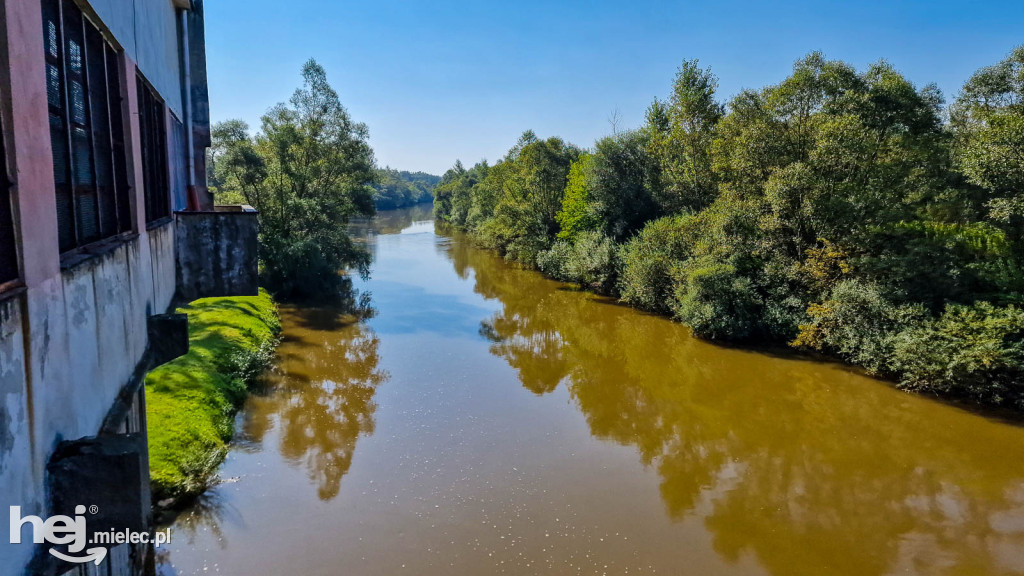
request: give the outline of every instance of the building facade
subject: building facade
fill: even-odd
[[[53,516],[72,504],[98,505],[100,520],[151,529],[143,379],[148,368],[173,356],[184,337],[181,318],[167,315],[177,298],[254,293],[255,219],[250,209],[215,210],[205,184],[205,152],[210,143],[202,0],[0,0],[0,253],[0,503],[4,512],[17,505],[22,515]],[[0,574],[44,573],[135,574],[144,569],[148,547],[124,545],[111,548],[103,565],[58,563],[38,545],[9,543],[7,536],[0,538]],[[234,254],[235,271],[211,270],[203,250]],[[249,253],[237,256],[238,221]],[[216,232],[230,218],[232,234]],[[182,276],[193,289],[181,292]],[[219,278],[236,274],[226,286]]]

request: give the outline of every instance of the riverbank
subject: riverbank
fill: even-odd
[[[219,484],[171,524],[174,540],[160,552],[158,575],[356,574],[363,576],[481,574],[681,574],[878,576],[909,571],[944,575],[958,568],[978,575],[1011,575],[1024,561],[1024,494],[1024,428],[919,395],[906,394],[837,364],[708,343],[693,337],[683,325],[572,289],[475,247],[464,234],[435,234],[426,209],[387,212],[358,228],[375,258],[370,279],[352,276],[353,288],[371,296],[376,315],[363,321],[304,305],[280,306],[284,337],[268,385],[247,401],[220,475],[238,480]]]
[[[886,63],[862,69],[812,53],[794,64],[793,74],[776,84],[743,93],[728,103],[717,100],[717,77],[694,61],[683,61],[666,100],[655,99],[642,126],[599,139],[589,149],[527,130],[497,163],[482,161],[468,169],[457,161],[434,190],[437,218],[469,231],[508,260],[536,268],[554,278],[590,287],[641,309],[674,317],[703,339],[745,345],[784,345],[841,359],[909,390],[1024,410],[1024,197],[1019,196],[1024,167],[1001,147],[1003,123],[1024,121],[1020,110],[991,104],[1011,100],[1009,85],[993,78],[1014,75],[1024,61],[1024,47],[997,64],[981,69],[965,83],[960,97],[947,108],[929,87],[919,88]]]
[[[694,264],[678,257],[678,233],[671,218],[658,221],[627,242],[618,243],[599,235],[584,235],[575,242],[558,240],[531,259],[511,258],[507,247],[495,242],[486,225],[475,228],[456,225],[437,217],[437,224],[465,234],[479,247],[553,280],[573,284],[585,291],[615,299],[626,306],[672,319],[689,327],[695,336],[722,345],[737,345],[750,349],[776,348],[793,350],[863,370],[867,375],[887,381],[902,391],[928,394],[966,406],[975,406],[1010,415],[1015,421],[1024,415],[1024,340],[1024,309],[1012,303],[1001,307],[982,300],[970,305],[950,304],[934,318],[920,304],[893,305],[871,289],[852,281],[839,281],[830,299],[809,305],[805,314],[790,310],[800,321],[795,335],[785,330],[758,332],[735,338],[724,326],[756,323],[755,317],[765,313],[757,295],[736,290],[750,287],[718,275],[733,273],[732,269],[708,268],[685,282],[678,275],[682,267]]]
[[[272,361],[281,328],[276,305],[269,293],[261,289],[258,296],[200,299],[177,310],[189,316],[190,349],[187,354],[155,369],[146,377],[147,418],[149,433],[149,454],[153,502],[178,501],[199,495],[208,488],[227,452],[227,445],[234,433],[233,417],[247,396],[250,387]]]

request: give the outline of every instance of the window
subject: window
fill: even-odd
[[[64,252],[131,229],[131,216],[124,144],[120,77],[118,73],[118,55],[100,32],[70,0],[42,0],[49,118],[58,218],[59,249]]]
[[[185,129],[183,124],[175,115],[171,114],[171,148],[170,152],[171,172],[171,197],[174,210],[184,210],[187,205],[187,151]]]
[[[163,103],[140,75],[137,83],[138,93],[144,188],[146,207],[146,222],[152,222],[170,215],[170,210],[167,138]]]
[[[12,200],[11,195],[12,182],[8,179],[7,160],[2,124],[0,124],[0,285],[17,279],[19,275],[15,237]]]

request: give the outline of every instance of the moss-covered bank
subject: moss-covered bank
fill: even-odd
[[[270,295],[261,289],[259,296],[200,299],[177,310],[189,316],[190,349],[187,354],[152,371],[146,378],[147,411],[151,478],[154,503],[171,498],[177,500],[201,494],[209,485],[227,452],[226,445],[233,435],[234,416],[247,395],[249,387],[272,360],[280,327],[276,306]]]

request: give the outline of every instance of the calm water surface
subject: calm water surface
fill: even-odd
[[[357,286],[372,295],[376,316],[366,321],[322,310],[285,308],[280,368],[268,393],[252,397],[240,417],[237,440],[221,473],[226,480],[173,525],[173,545],[161,553],[162,574],[313,575],[739,574],[743,575],[1024,574],[1024,429],[891,388],[833,365],[715,346],[691,338],[685,327],[585,294],[506,264],[463,239],[435,234],[428,207],[381,214],[366,232],[375,256],[372,279]]]

